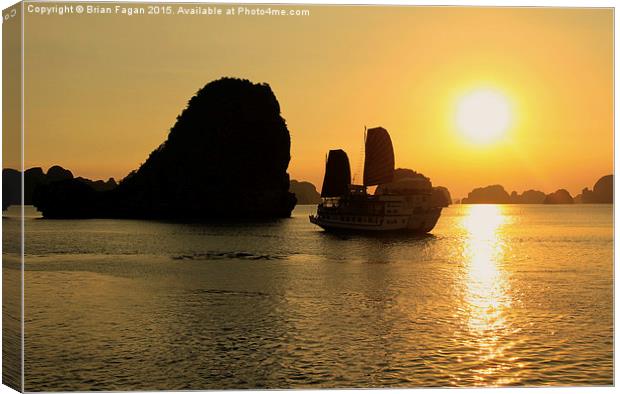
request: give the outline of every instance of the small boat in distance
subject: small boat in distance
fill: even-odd
[[[395,178],[393,146],[388,131],[381,127],[367,129],[365,136],[365,152],[363,185],[351,185],[351,174],[348,156],[343,150],[330,150],[326,164],[326,169],[321,194],[321,202],[318,206],[316,215],[310,215],[310,221],[326,230],[363,231],[409,231],[419,233],[429,233],[435,226],[446,203],[436,197],[437,191],[433,189],[430,179],[421,174],[410,171],[401,177]],[[367,190],[368,186],[378,186],[373,194],[368,194]]]

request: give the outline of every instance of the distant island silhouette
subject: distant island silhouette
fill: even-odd
[[[597,181],[593,187],[593,190],[589,190],[588,188],[584,188],[581,194],[575,196],[576,202],[585,203],[613,203],[613,188],[614,190],[613,181],[613,175],[606,175],[601,178]]]
[[[519,195],[515,190],[510,194],[500,185],[492,185],[473,189],[468,195],[459,202],[463,204],[545,204],[604,203],[608,204],[613,203],[613,175],[607,175],[600,178],[595,184],[592,190],[584,187],[583,192],[573,198],[567,190],[561,189],[549,194],[535,190],[528,190]]]
[[[80,177],[75,178],[71,171],[55,164],[45,173],[41,167],[35,167],[28,169],[24,172],[24,201],[25,205],[32,205],[34,192],[39,186],[65,180],[73,179],[88,185],[96,191],[108,191],[116,188],[118,184],[113,178],[109,178],[107,181],[99,180],[94,181],[86,178]],[[2,170],[3,194],[2,199],[3,211],[11,205],[17,205],[21,204],[20,188],[21,188],[21,173],[14,169],[7,168]]]
[[[317,204],[320,203],[321,199],[320,193],[317,191],[316,186],[309,182],[305,181],[290,180],[290,186],[289,191],[295,195],[297,199],[297,203],[301,205]]]
[[[501,185],[492,185],[484,187],[478,188],[473,189],[468,195],[467,197],[462,199],[461,202],[463,204],[505,204],[510,203],[510,196]]]
[[[568,191],[564,189],[560,189],[552,193],[548,194],[543,202],[545,204],[573,204],[574,200]]]
[[[44,182],[41,169],[32,169],[32,174],[25,174],[36,188],[26,190],[32,201],[45,218],[128,218],[184,220],[235,219],[265,219],[289,217],[296,203],[295,195],[289,192],[289,177],[287,170],[290,159],[290,135],[284,119],[280,116],[280,106],[269,85],[265,83],[255,84],[246,79],[223,78],[207,84],[192,97],[172,128],[165,142],[155,149],[139,168],[128,175],[115,187],[105,188],[100,183],[74,178],[60,167],[48,170]]]

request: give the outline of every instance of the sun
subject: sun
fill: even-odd
[[[480,144],[486,144],[497,141],[504,137],[510,125],[512,119],[512,115],[509,101],[504,94],[496,90],[490,89],[480,89],[469,93],[461,98],[457,103],[456,112],[456,125],[459,130],[469,141]]]

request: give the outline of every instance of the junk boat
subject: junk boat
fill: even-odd
[[[450,203],[444,188],[433,188],[430,179],[411,170],[394,169],[394,152],[390,136],[385,128],[377,127],[365,130],[365,159],[362,185],[351,184],[351,174],[348,156],[344,150],[330,150],[326,162],[326,169],[321,194],[321,202],[318,206],[316,215],[310,215],[309,220],[327,231],[408,231],[418,233],[428,233],[434,228],[440,216],[442,209]],[[367,192],[367,187],[377,186],[373,195]]]

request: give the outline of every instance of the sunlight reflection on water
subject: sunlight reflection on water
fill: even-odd
[[[485,383],[495,375],[503,373],[512,366],[504,360],[504,353],[509,344],[504,338],[504,333],[509,329],[504,313],[512,306],[507,276],[502,267],[505,245],[501,229],[508,223],[500,205],[472,205],[462,221],[462,226],[467,232],[464,242],[463,256],[465,263],[466,273],[463,277],[465,290],[464,303],[468,317],[467,322],[474,346],[478,349],[479,368],[473,369],[480,383]],[[514,379],[508,381],[503,380],[501,384],[510,384]]]

